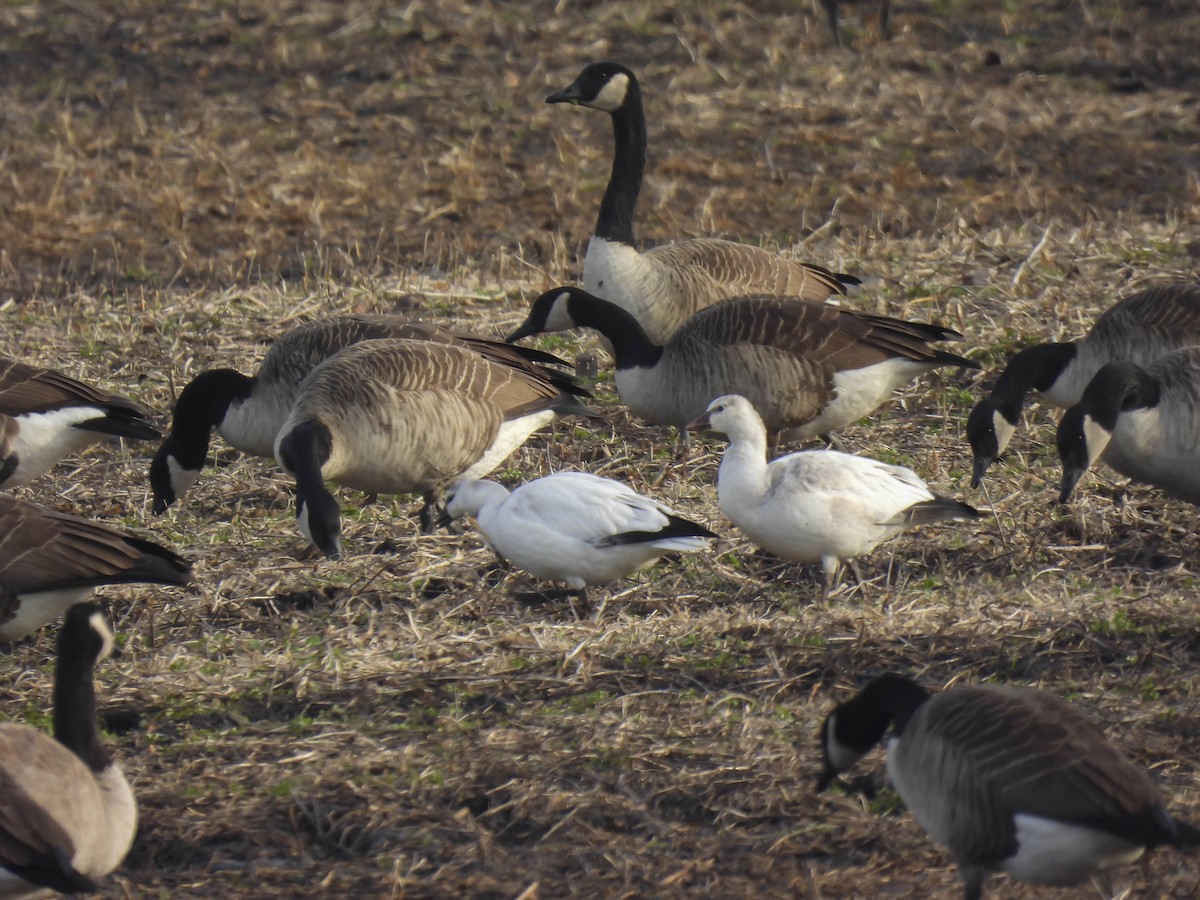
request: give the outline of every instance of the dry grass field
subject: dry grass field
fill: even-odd
[[[713,482],[722,442],[704,441],[684,474],[672,465],[673,437],[621,413],[603,370],[597,388],[604,421],[564,423],[532,440],[499,475],[513,483],[568,466],[624,479],[722,532],[716,552],[665,563],[607,593],[592,609],[519,602],[475,534],[418,536],[413,497],[365,499],[342,489],[348,558],[315,559],[294,527],[289,483],[270,461],[245,458],[215,441],[214,468],[163,518],[152,517],[146,474],[152,446],[101,447],[21,491],[22,496],[141,531],[180,549],[196,566],[194,589],[106,589],[125,652],[98,673],[106,728],[140,799],[141,829],[129,859],[104,887],[106,897],[955,897],[956,872],[889,791],[878,752],[859,768],[874,791],[813,793],[820,719],[869,675],[900,668],[934,686],[990,680],[1036,685],[1077,701],[1161,784],[1179,815],[1200,823],[1200,548],[1196,509],[1097,468],[1060,508],[1051,411],[1035,405],[984,495],[971,491],[963,419],[997,365],[1020,344],[1080,334],[1100,309],[1145,285],[1200,277],[1200,20],[1192,0],[898,0],[892,41],[878,39],[874,2],[843,3],[848,50],[835,50],[814,0],[587,2],[255,0],[4,0],[0,15],[0,351],[129,393],[168,415],[175,394],[200,370],[225,365],[250,373],[273,337],[306,318],[348,311],[399,311],[492,336],[506,333],[538,291],[576,278],[612,158],[606,116],[542,102],[592,60],[618,58],[638,71],[646,95],[651,157],[636,224],[645,243],[706,234],[765,244],[865,279],[855,305],[956,326],[985,372],[929,378],[841,438],[849,449],[912,466],[939,491],[994,510],[978,525],[925,529],[862,559],[863,580],[819,604],[820,574],[764,558],[719,516]],[[0,716],[46,726],[53,644],[47,632],[0,655]],[[1162,852],[1116,877],[1128,897],[1200,896],[1200,861]],[[994,877],[998,896],[1093,897],[1096,889],[1034,891]],[[568,356],[593,345],[583,334],[541,344]]]

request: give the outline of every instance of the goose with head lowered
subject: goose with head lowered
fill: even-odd
[[[1170,816],[1163,796],[1139,767],[1130,762],[1081,711],[1055,696],[1035,689],[996,685],[958,687],[933,695],[907,677],[888,673],[869,682],[854,698],[837,706],[824,722],[820,733],[825,765],[817,786],[820,791],[861,758],[893,728],[887,747],[887,767],[891,783],[932,840],[949,848],[958,865],[966,900],[979,900],[988,873],[1005,870],[1015,881],[1066,886],[1137,860],[1146,851],[1162,845],[1192,850],[1200,843],[1200,831]]]
[[[820,562],[824,573],[823,597],[828,598],[843,562],[871,552],[881,543],[916,526],[947,520],[961,521],[979,518],[982,514],[964,503],[934,495],[922,479],[909,469],[833,450],[809,450],[786,455],[767,463],[767,432],[754,406],[741,396],[722,396],[712,401],[704,415],[691,423],[691,427],[725,433],[730,441],[718,470],[718,502],[723,513],[753,542],[782,559],[808,564]]]
[[[16,641],[61,616],[72,606],[88,599],[95,587],[110,584],[143,583],[183,586],[191,579],[191,565],[167,548],[105,525],[0,494],[0,641]]]
[[[1064,409],[1078,403],[1089,383],[1103,365],[1124,359],[1145,367],[1173,350],[1200,345],[1200,284],[1173,284],[1146,289],[1113,305],[1098,318],[1089,333],[1077,341],[1038,344],[1021,350],[1011,358],[989,394],[972,409],[965,428],[974,459],[972,485],[978,488],[987,469],[1007,446],[1019,424],[1023,403],[1030,390],[1039,391],[1049,403]]]
[[[516,365],[523,363],[560,363],[553,355],[523,349],[516,355],[500,342],[456,334],[439,327],[398,316],[370,315],[347,315],[311,321],[290,330],[273,342],[254,376],[246,376],[232,369],[215,369],[201,373],[187,385],[176,400],[170,432],[157,451],[149,470],[156,514],[161,514],[196,482],[207,457],[211,432],[215,428],[225,441],[244,453],[272,458],[277,432],[291,409],[302,381],[322,362],[346,348],[364,340],[397,338],[459,344]]]
[[[105,438],[122,437],[139,440],[157,439],[161,434],[149,424],[150,411],[139,403],[81,382],[55,370],[30,365],[0,356],[0,486],[10,488],[22,485],[43,474],[68,455],[78,452]]]
[[[1099,458],[1122,475],[1156,486],[1168,494],[1194,504],[1200,504],[1200,347],[1177,350],[1144,367],[1132,361],[1112,362],[1100,369],[1087,387],[1080,401],[1064,413],[1055,436],[1063,469],[1059,501],[1066,502],[1085,471]]]
[[[611,342],[615,359],[615,382],[622,401],[634,415],[653,423],[673,425],[686,435],[687,422],[702,414],[713,397],[729,394],[743,395],[755,406],[768,429],[786,441],[823,435],[863,418],[918,375],[942,366],[978,368],[971,360],[931,347],[930,342],[960,338],[959,333],[944,327],[869,314],[799,298],[737,297],[705,308],[690,318],[663,344],[654,343],[630,313],[577,287],[558,287],[536,298],[524,323],[506,339],[511,342],[534,334],[580,327],[594,328]]]
[[[760,293],[798,296],[817,301],[845,293],[845,285],[860,283],[854,276],[837,274],[817,265],[795,262],[756,246],[716,239],[692,239],[639,252],[634,239],[632,220],[643,178],[646,156],[646,122],[639,83],[631,70],[615,61],[589,64],[569,86],[547,97],[547,103],[567,103],[599,109],[611,116],[616,149],[611,174],[584,261],[583,282],[588,291],[629,311],[653,341],[663,342],[687,318],[704,307],[731,296]]]
[[[639,494],[623,483],[582,472],[560,472],[528,482],[512,491],[491,480],[460,480],[448,489],[444,523],[463,516],[473,517],[486,540],[499,556],[541,579],[564,582],[570,590],[584,596],[587,588],[611,583],[653,563],[669,553],[698,551],[707,548],[716,535],[705,527],[681,517],[664,504]]]
[[[47,890],[68,894],[97,890],[96,881],[114,871],[126,856],[134,839],[137,822],[137,802],[121,769],[99,740],[93,668],[111,654],[115,640],[103,609],[96,604],[80,604],[70,608],[58,637],[54,688],[53,737],[18,723],[0,723],[0,897],[43,897]]]
[[[326,556],[341,556],[340,508],[324,484],[326,480],[371,493],[421,493],[425,502],[420,518],[422,530],[429,533],[438,520],[434,508],[444,487],[460,477],[479,477],[492,471],[535,431],[562,414],[590,414],[577,398],[587,393],[563,372],[529,364],[522,358],[513,364],[490,358],[462,345],[388,339],[359,342],[319,365],[302,384],[294,404],[276,437],[275,456],[281,466],[296,479],[297,524],[303,534]]]

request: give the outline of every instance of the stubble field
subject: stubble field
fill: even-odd
[[[592,608],[520,603],[476,535],[417,535],[413,500],[342,492],[348,558],[315,559],[294,527],[289,484],[270,461],[245,458],[215,442],[214,467],[166,517],[152,517],[146,473],[152,446],[101,447],[21,491],[22,496],[141,531],[182,551],[196,566],[190,590],[106,588],[125,653],[99,670],[102,714],[140,802],[141,832],[104,897],[775,897],[955,896],[956,873],[889,792],[878,753],[860,768],[877,793],[813,793],[820,719],[870,674],[905,669],[932,687],[991,680],[1037,685],[1077,701],[1162,785],[1178,815],[1200,823],[1200,642],[1194,509],[1097,468],[1059,508],[1051,410],[1035,405],[984,495],[971,491],[963,419],[998,364],[1023,343],[1076,336],[1115,299],[1152,284],[1200,276],[1200,16],[1188,0],[895,3],[893,40],[877,39],[873,2],[843,3],[849,50],[833,49],[817,4],[772,2],[586,3],[116,1],[0,3],[0,353],[61,369],[140,399],[163,413],[194,374],[221,365],[250,373],[272,338],[307,318],[350,311],[401,312],[490,336],[510,331],[537,292],[576,279],[612,157],[606,116],[542,102],[592,60],[618,58],[638,72],[646,97],[651,157],[636,224],[645,243],[708,234],[763,244],[865,279],[856,306],[955,326],[985,373],[927,378],[841,438],[848,449],[912,466],[938,491],[995,511],[978,525],[928,529],[881,548],[828,604],[819,603],[820,574],[764,558],[719,516],[713,482],[722,442],[702,442],[683,473],[673,463],[673,436],[625,416],[603,371],[596,387],[606,420],[561,423],[516,454],[499,475],[511,484],[569,466],[627,480],[722,533],[716,552],[665,563],[605,593]],[[0,655],[0,716],[46,725],[53,639],[47,632]],[[1164,852],[1116,878],[1131,898],[1200,895],[1200,863]],[[1093,888],[1037,892],[995,880],[1005,896],[1095,896]],[[581,334],[542,344],[568,357],[595,345]]]

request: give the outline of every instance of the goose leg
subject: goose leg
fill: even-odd
[[[421,534],[432,534],[436,529],[441,518],[440,497],[437,492],[426,492],[423,496],[424,504],[419,514],[419,526]]]
[[[824,576],[824,585],[821,597],[821,602],[827,602],[837,582],[837,577],[841,567],[841,562],[838,558],[827,555],[822,557],[821,563]]]

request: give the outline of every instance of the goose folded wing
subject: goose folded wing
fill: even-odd
[[[0,411],[13,415],[42,410],[51,410],[66,406],[93,404],[111,410],[123,410],[137,417],[144,417],[150,414],[147,408],[131,400],[85,384],[56,371],[32,366],[9,359],[0,358]]]
[[[22,740],[18,738],[19,748],[7,743],[3,750],[14,755],[0,761],[0,865],[32,884],[66,893],[74,893],[95,890],[95,884],[70,865],[76,853],[73,841],[58,819],[24,789],[10,769],[13,763],[34,765],[46,769],[53,775],[61,759],[60,754],[45,754],[46,741],[42,740]],[[31,733],[30,737],[41,738]]]

